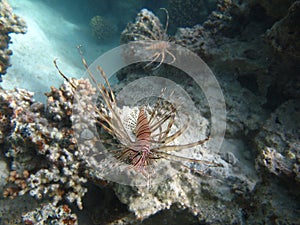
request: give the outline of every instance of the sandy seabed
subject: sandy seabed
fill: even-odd
[[[83,66],[76,46],[81,45],[87,61],[91,63],[98,57],[108,50],[118,45],[117,38],[111,42],[102,45],[96,42],[92,35],[88,22],[85,21],[81,24],[76,24],[57,11],[40,1],[34,0],[9,0],[15,14],[23,18],[26,22],[28,29],[26,34],[10,34],[12,42],[9,47],[13,52],[13,54],[10,61],[12,65],[8,70],[7,74],[3,78],[2,87],[6,89],[11,89],[15,87],[22,88],[35,92],[35,99],[38,101],[45,101],[44,93],[49,91],[49,86],[54,86],[58,87],[63,81],[56,69],[53,63],[53,59],[58,59],[58,64],[61,69],[67,76],[79,78],[83,76],[85,71]]]

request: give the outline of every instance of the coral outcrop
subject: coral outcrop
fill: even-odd
[[[268,172],[281,177],[286,177],[294,179],[300,183],[300,141],[299,137],[300,123],[300,104],[299,100],[289,100],[277,108],[275,112],[271,114],[270,118],[266,122],[261,130],[258,134],[255,139],[256,146],[259,153],[257,161],[260,167],[265,168]]]
[[[117,195],[122,202],[129,206],[129,210],[133,212],[137,217],[142,219],[154,215],[160,211],[167,210],[174,212],[179,209],[182,210],[186,209],[189,213],[202,222],[210,224],[226,224],[241,223],[241,211],[239,203],[234,201],[237,195],[244,197],[253,190],[256,180],[254,175],[245,171],[243,175],[232,172],[241,169],[239,163],[232,165],[223,161],[224,168],[216,168],[205,170],[204,174],[192,174],[184,169],[180,171],[177,175],[166,181],[149,188],[133,188],[126,186],[115,185],[114,189]]]
[[[228,137],[233,139],[229,139],[225,141],[224,146],[220,153],[214,153],[206,152],[205,147],[197,147],[196,152],[201,151],[203,158],[223,164],[224,168],[205,168],[200,165],[195,165],[194,169],[190,170],[185,167],[181,168],[180,164],[172,163],[177,173],[169,179],[161,183],[154,184],[148,188],[142,187],[131,187],[118,184],[112,184],[115,192],[121,202],[129,206],[129,210],[137,217],[149,222],[155,220],[153,216],[159,214],[159,212],[166,212],[165,220],[177,225],[171,215],[175,215],[180,211],[185,210],[184,214],[187,220],[192,220],[215,224],[223,224],[240,223],[242,213],[240,208],[244,208],[243,203],[247,201],[259,179],[256,174],[254,166],[251,163],[252,157],[249,149],[237,139],[237,135],[242,136],[254,129],[258,129],[262,121],[258,114],[263,112],[259,105],[259,100],[249,91],[240,87],[236,81],[226,80],[225,92],[231,93],[231,95],[226,96],[230,106],[230,124],[228,130]],[[203,124],[196,127],[203,127],[205,123],[199,122],[205,118],[198,116],[192,116],[194,124]],[[133,79],[138,79],[133,74],[122,80],[121,86]],[[197,131],[189,127],[188,136],[184,140],[189,140]],[[173,71],[169,71],[166,76],[180,77],[181,73],[177,71],[178,75]],[[193,99],[196,103],[199,99],[199,93],[192,91]],[[253,105],[253,109],[247,107],[247,102],[242,98],[247,98]],[[136,223],[134,218],[128,218],[131,225]],[[191,86],[185,83],[188,79],[184,80],[181,84],[188,88]],[[143,85],[148,86],[152,86],[145,81]],[[163,174],[154,174],[154,176],[160,176]],[[235,201],[237,195],[240,201]],[[233,87],[228,84],[235,83]],[[249,118],[246,123],[245,118]],[[218,213],[222,211],[222,216]],[[187,151],[184,155],[188,156]],[[193,110],[186,109],[190,112]]]
[[[257,2],[263,7],[266,12],[266,13],[271,19],[275,21],[280,19],[284,17],[286,14],[290,6],[296,0],[275,0],[271,2],[271,1],[266,0],[262,0]]]
[[[274,18],[270,19],[266,13],[266,9],[262,7],[259,1],[243,1],[239,3],[236,1],[220,1],[217,10],[213,11],[205,22],[201,25],[197,25],[191,28],[180,28],[175,36],[177,43],[186,47],[195,52],[209,64],[217,74],[223,73],[234,74],[242,85],[257,94],[267,97],[269,102],[267,104],[271,107],[276,107],[272,96],[277,96],[279,103],[292,96],[297,97],[296,85],[300,83],[295,72],[300,70],[295,61],[299,51],[297,38],[298,30],[297,19],[298,5],[297,0],[291,7],[289,2],[284,3],[286,8],[290,8],[287,15],[280,21],[273,25]],[[270,43],[273,49],[275,48],[277,52],[283,47],[287,50],[275,55],[267,43]],[[282,73],[286,74],[286,79],[282,80]],[[276,8],[281,8],[279,4]]]
[[[243,86],[258,94],[267,94],[270,77],[266,71],[266,65],[270,65],[270,58],[268,61],[263,55],[270,54],[261,36],[264,32],[260,29],[268,24],[261,24],[261,20],[257,21],[252,21],[252,16],[259,16],[263,18],[265,15],[253,15],[252,10],[258,13],[257,6],[251,6],[245,3],[239,4],[234,1],[220,1],[217,10],[213,11],[205,22],[201,25],[197,25],[191,28],[179,28],[175,36],[177,43],[184,46],[196,53],[209,64],[215,73],[219,74],[224,73],[235,75],[239,80]],[[243,26],[251,20],[251,26]],[[254,52],[254,48],[259,50]],[[268,23],[266,19],[264,23]]]
[[[115,34],[116,36],[117,27],[113,24],[103,17],[99,15],[95,16],[90,20],[90,26],[92,30],[93,36],[99,41],[106,41],[110,38],[114,37]]]
[[[167,8],[169,12],[170,16],[170,24],[171,26],[182,27],[189,27],[193,26],[197,24],[200,24],[205,21],[207,17],[213,9],[215,9],[216,4],[216,0],[169,0],[167,4]]]
[[[70,92],[72,87],[68,84],[64,84],[58,89],[52,88],[51,93],[47,93],[48,99],[48,103],[46,109],[42,103],[33,102],[33,93],[21,89],[17,89],[10,91],[1,90],[0,108],[1,114],[9,118],[9,123],[0,129],[4,135],[2,145],[4,146],[6,157],[10,158],[10,168],[11,172],[7,178],[8,182],[5,187],[3,193],[4,197],[16,198],[19,195],[29,194],[39,200],[49,199],[52,207],[59,206],[62,200],[69,202],[75,202],[80,210],[83,208],[82,199],[87,190],[84,184],[88,181],[84,174],[85,163],[79,157],[76,146],[76,141],[73,134],[74,133],[70,126],[70,105],[74,96]],[[85,80],[79,80],[76,85],[85,87]],[[56,212],[61,211],[58,207]]]
[[[78,224],[76,215],[71,213],[71,209],[66,205],[62,205],[57,207],[51,203],[35,209],[34,211],[30,212],[27,213],[22,216],[23,222],[26,224],[34,224],[38,225],[51,224],[59,224],[76,225]]]
[[[248,192],[243,192],[240,196],[236,195],[244,222],[250,224],[265,223],[272,223],[295,224],[299,223],[296,210],[299,206],[299,125],[298,121],[299,113],[299,83],[298,15],[299,1],[275,1],[271,4],[267,1],[225,1],[218,1],[218,8],[211,13],[203,24],[198,24],[190,28],[179,28],[174,38],[176,43],[184,46],[196,53],[207,62],[215,74],[224,92],[227,108],[227,124],[226,141],[239,139],[246,143],[249,148],[240,147],[238,151],[229,151],[233,146],[224,143],[225,151],[222,157],[233,164],[241,160],[240,153],[252,164],[256,163],[256,171],[262,182],[256,183],[255,188]],[[156,212],[137,202],[150,200],[148,204],[169,212],[176,212],[173,207],[168,207],[159,193],[163,190],[134,190],[135,194],[125,195],[131,192],[130,188],[126,189],[115,187],[116,192],[121,200],[128,205],[133,212],[142,217]],[[194,88],[193,84],[184,74],[168,67],[163,67],[152,73],[177,81],[188,90]],[[203,102],[201,94],[191,90],[192,99],[197,102]],[[162,194],[178,208],[174,195],[168,199],[167,194]],[[210,112],[201,103],[200,110],[205,115]],[[132,76],[122,76],[118,76],[124,82]],[[143,76],[137,72],[132,74],[135,78]],[[193,205],[183,206],[193,212]],[[209,219],[205,222],[217,223],[217,222]],[[223,223],[234,223],[225,219]],[[239,145],[234,140],[234,147]],[[236,220],[237,224],[243,222]],[[201,215],[196,217],[201,220]]]
[[[272,75],[274,77],[272,81],[272,85],[276,92],[277,93],[282,93],[284,99],[299,98],[300,94],[300,82],[299,73],[300,69],[299,65],[300,57],[300,43],[299,39],[300,31],[300,1],[295,1],[288,9],[287,14],[283,18],[279,20],[269,29],[268,29],[264,35],[265,40],[271,48],[273,52],[275,62],[271,69]],[[282,76],[283,73],[286,76]]]
[[[1,2],[0,0],[0,83],[2,79],[1,76],[2,75],[6,74],[7,69],[10,65],[9,59],[12,54],[12,51],[7,47],[9,47],[10,39],[9,34],[12,33],[25,33],[27,28],[25,23],[21,18],[14,14],[12,9],[8,3],[7,0],[2,0]]]
[[[75,122],[80,120],[69,113],[74,103],[72,99],[72,87],[65,83],[58,89],[54,88],[47,94],[48,98],[47,107],[33,101],[31,93],[24,90],[6,91],[2,90],[1,110],[6,112],[12,122],[8,127],[4,141],[7,156],[11,158],[11,170],[5,190],[5,196],[14,198],[28,193],[46,203],[29,210],[23,210],[23,221],[29,223],[56,222],[61,225],[65,221],[69,221],[69,224],[76,224],[76,216],[72,214],[68,206],[60,203],[64,201],[68,203],[75,201],[79,208],[83,207],[81,200],[87,190],[84,186],[87,180],[99,185],[103,183],[102,178],[94,169],[87,166],[80,152],[74,144],[70,121]],[[235,139],[227,139],[223,146],[220,155],[207,153],[202,149],[202,157],[222,163],[223,167],[204,167],[200,165],[188,165],[191,169],[176,164],[172,165],[179,172],[167,180],[147,188],[131,187],[119,184],[110,184],[119,199],[128,206],[130,210],[135,216],[127,212],[114,222],[124,224],[136,224],[136,218],[145,219],[145,223],[155,221],[159,211],[166,213],[164,217],[166,221],[173,222],[172,216],[182,212],[186,221],[200,221],[204,223],[223,224],[242,223],[244,219],[244,213],[252,211],[259,212],[255,205],[261,200],[255,195],[275,190],[266,190],[265,186],[259,188],[257,175],[251,162],[252,158],[246,154],[247,147]],[[86,80],[71,80],[77,87],[81,87],[83,96],[91,96],[96,92]],[[265,144],[266,137],[263,133],[257,137],[257,143]],[[288,104],[277,114],[291,114],[291,111],[286,111]],[[282,123],[292,124],[282,117],[278,118]],[[265,166],[260,159],[259,164],[263,169]],[[277,200],[285,205],[284,199],[281,198]],[[272,206],[278,203],[270,199]],[[291,156],[297,154],[291,149]],[[293,221],[294,217],[292,215],[288,221]],[[241,100],[232,100],[244,104]],[[247,206],[251,200],[252,207]],[[285,161],[279,165],[287,165]],[[189,134],[197,133],[190,130]],[[292,171],[298,169],[293,167]],[[271,206],[264,209],[269,210]],[[231,137],[235,137],[234,132]],[[281,215],[278,211],[277,216]]]
[[[6,156],[11,159],[10,167],[11,171],[7,178],[9,182],[5,186],[4,192],[5,197],[15,198],[21,195],[30,195],[43,202],[40,207],[26,212],[23,216],[23,222],[41,224],[45,221],[55,221],[60,224],[67,220],[72,224],[76,224],[76,216],[72,215],[68,207],[61,202],[71,203],[75,202],[79,209],[83,209],[82,198],[88,189],[84,186],[88,180],[100,184],[103,177],[101,173],[94,171],[101,167],[94,168],[87,166],[86,161],[92,158],[82,157],[82,152],[77,148],[70,122],[82,126],[89,122],[80,123],[75,113],[70,114],[70,110],[74,108],[74,102],[72,98],[72,86],[66,83],[59,88],[51,88],[51,92],[46,94],[48,98],[46,106],[33,101],[33,93],[19,89],[12,91],[2,91],[1,98],[2,111],[6,113],[10,120],[9,126],[7,126],[4,140]],[[252,167],[242,167],[244,159],[231,153],[230,158],[227,154],[222,155],[214,154],[205,151],[202,147],[202,158],[220,163],[224,167],[207,167],[199,164],[182,166],[176,164],[172,165],[178,173],[171,178],[150,188],[133,188],[119,184],[113,184],[112,186],[120,200],[125,203],[136,217],[147,218],[161,210],[172,210],[187,209],[191,216],[201,220],[218,224],[229,222],[240,221],[239,203],[231,201],[236,197],[234,193],[238,192],[242,196],[247,196],[254,187],[257,180]],[[72,83],[82,95],[88,98],[95,94],[95,89],[85,80],[78,80],[72,79]],[[219,210],[231,208],[218,220],[214,218]],[[132,223],[136,219],[130,215],[127,219]],[[203,117],[198,117],[198,123],[203,124]],[[194,150],[190,158],[200,150]],[[85,104],[85,100],[75,104]],[[188,135],[198,132],[189,131]],[[170,190],[177,194],[170,195]],[[93,145],[88,147],[93,150]],[[88,103],[91,99],[86,99]],[[40,215],[37,219],[36,215]]]
[[[168,36],[163,32],[164,28],[158,17],[152,12],[146,9],[142,9],[137,15],[135,21],[132,23],[128,23],[126,27],[121,34],[120,41],[123,44],[127,43],[131,41],[137,41],[144,40],[146,41],[151,40],[156,41],[154,40],[159,40],[158,38],[156,39],[156,37],[160,37],[161,40],[167,40]],[[166,36],[161,37],[159,36],[162,34]]]
[[[35,210],[35,208],[39,207],[39,205],[32,197],[28,196],[18,196],[20,197],[14,199],[2,198],[0,200],[0,212],[1,224],[10,225],[15,225],[24,224],[22,219],[22,215],[26,212],[31,212],[29,211]]]

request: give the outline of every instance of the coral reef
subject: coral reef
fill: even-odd
[[[164,211],[174,215],[177,211],[186,210],[186,216],[195,220],[213,224],[230,224],[234,222],[241,223],[241,211],[242,203],[234,200],[238,194],[241,201],[245,202],[258,181],[254,167],[251,163],[250,151],[236,139],[232,139],[224,144],[224,149],[219,153],[214,153],[206,152],[205,148],[198,147],[195,152],[201,151],[203,158],[224,164],[224,168],[205,168],[200,165],[194,165],[194,170],[189,171],[185,168],[181,168],[178,164],[174,163],[174,168],[179,171],[169,179],[159,184],[155,184],[149,188],[141,187],[133,187],[117,184],[113,184],[114,190],[121,202],[129,206],[129,210],[137,217],[149,221],[153,221],[153,215],[157,215],[158,212]],[[228,97],[230,102],[232,123],[228,129],[231,133],[227,136],[237,138],[237,134],[247,133],[252,129],[257,129],[261,123],[261,119],[258,115],[250,115],[255,112],[262,113],[256,98],[247,89],[243,90],[243,95],[241,95],[241,89],[235,82],[233,86],[227,87],[234,82],[226,80],[226,90],[235,96]],[[132,74],[126,77],[119,86],[125,85],[133,79],[138,79]],[[192,116],[194,124],[201,124],[203,128],[202,116]],[[166,76],[180,77],[183,74],[179,71],[175,72],[171,70]],[[189,127],[188,136],[185,140],[193,138],[193,134],[198,132]],[[246,98],[253,103],[255,109],[249,109],[243,98]],[[194,101],[197,101],[198,92],[191,92]],[[135,220],[129,218],[129,224],[135,224]],[[170,221],[174,224],[180,224],[180,222],[176,223],[170,218],[165,220]],[[142,85],[151,86],[145,80]],[[220,217],[219,213],[220,210],[224,212]],[[249,125],[244,119],[248,118]],[[186,109],[191,113],[192,109]],[[183,153],[188,156],[187,152]],[[252,120],[248,117],[251,116]]]
[[[189,27],[193,26],[197,24],[200,24],[205,21],[207,17],[214,8],[215,8],[216,4],[216,0],[168,0],[167,7],[168,10],[170,15],[170,24],[171,26],[182,27]]]
[[[299,187],[300,183],[299,166],[299,139],[300,115],[298,65],[299,58],[298,39],[299,28],[297,18],[299,11],[299,1],[285,1],[277,0],[273,5],[266,1],[234,1],[224,0],[218,2],[218,8],[210,14],[204,23],[190,28],[180,28],[174,38],[175,42],[187,47],[206,60],[213,70],[224,92],[227,106],[227,133],[220,152],[208,152],[206,146],[197,147],[183,153],[220,163],[224,167],[208,167],[198,163],[184,162],[180,163],[172,162],[171,167],[177,172],[163,182],[145,187],[134,187],[112,182],[103,181],[103,174],[98,171],[107,165],[89,166],[95,158],[91,157],[97,150],[94,142],[87,140],[82,147],[77,147],[79,135],[76,129],[83,130],[93,122],[87,117],[82,119],[79,115],[93,108],[89,104],[96,91],[87,80],[72,79],[73,84],[84,99],[79,102],[73,100],[74,90],[70,84],[65,83],[58,88],[51,87],[46,105],[33,101],[33,93],[22,89],[8,90],[0,89],[0,146],[5,159],[0,158],[1,177],[0,188],[5,199],[0,200],[0,214],[2,221],[8,224],[20,224],[22,219],[24,224],[77,224],[83,211],[90,216],[94,224],[193,224],[299,224]],[[147,74],[167,77],[181,84],[191,96],[202,115],[192,117],[196,127],[207,127],[210,113],[203,94],[189,78],[175,68],[162,67]],[[139,13],[135,22],[127,26],[121,37],[122,44],[134,40],[147,40],[150,31],[159,32],[154,26],[164,31],[163,26],[157,17],[149,11],[144,9]],[[135,73],[127,71],[118,87],[120,89],[131,80],[145,75],[144,71]],[[187,139],[193,139],[198,131],[192,129],[187,132]],[[135,108],[128,106],[118,110],[124,113]],[[90,189],[94,190],[88,200],[84,199]],[[72,201],[78,206],[73,208],[77,215],[71,213]],[[82,139],[88,139],[90,134],[87,130]],[[114,218],[106,219],[112,214]],[[144,82],[145,87],[151,86]]]
[[[197,25],[191,28],[179,28],[175,36],[177,43],[184,46],[196,53],[208,63],[213,68],[215,73],[220,73],[225,70],[227,73],[234,74],[241,77],[250,76],[259,76],[256,74],[260,74],[264,75],[262,65],[267,62],[262,59],[262,52],[259,51],[255,53],[251,50],[251,46],[258,46],[263,50],[262,40],[256,37],[260,31],[255,27],[252,29],[250,34],[242,25],[247,22],[245,17],[250,16],[250,9],[244,4],[239,5],[229,1],[220,1],[217,10],[213,11],[205,22],[201,25]],[[241,41],[241,36],[244,36],[247,41]]]
[[[266,14],[274,20],[278,20],[284,17],[286,14],[289,8],[289,6],[296,0],[275,0],[271,2],[271,1],[266,0],[262,0],[257,2],[263,7],[266,12]]]
[[[69,111],[74,103],[72,99],[72,88],[67,82],[58,89],[52,87],[51,92],[46,94],[48,98],[46,108],[41,104],[34,102],[32,98],[33,94],[24,90],[17,89],[13,91],[2,91],[1,105],[7,106],[1,109],[7,113],[11,121],[7,135],[4,139],[6,154],[11,160],[11,169],[4,193],[6,197],[14,198],[20,195],[30,195],[40,200],[47,201],[37,209],[28,211],[23,216],[23,221],[38,223],[44,221],[57,221],[70,220],[70,225],[76,218],[72,215],[62,213],[66,206],[59,204],[63,201],[76,203],[81,210],[83,206],[81,200],[87,189],[83,186],[88,179],[96,183],[101,182],[103,176],[94,169],[87,166],[86,162],[89,158],[83,158],[81,151],[75,146],[74,133],[70,127],[70,122],[83,126],[86,121],[79,121],[75,114],[70,115]],[[240,220],[239,204],[233,201],[236,192],[246,196],[253,188],[257,180],[251,167],[242,167],[244,159],[231,153],[231,157],[208,153],[202,148],[202,158],[222,163],[225,168],[208,168],[202,165],[195,164],[191,171],[185,167],[174,164],[174,169],[179,172],[168,180],[149,188],[132,188],[119,184],[112,184],[115,192],[121,201],[129,206],[130,210],[139,218],[146,218],[162,210],[173,210],[186,209],[197,219],[218,224]],[[78,91],[82,90],[82,95],[88,98],[96,92],[86,80],[72,80]],[[219,220],[214,219],[220,209],[232,208],[236,210],[227,210]],[[128,224],[134,221],[135,217],[128,216]],[[178,194],[170,195],[170,190]],[[188,131],[189,135],[198,132]],[[75,104],[82,104],[87,101],[83,101]],[[40,218],[33,216],[41,214]],[[189,154],[196,154],[197,150]],[[203,120],[201,116],[197,120]],[[196,123],[204,124],[200,121]],[[93,149],[93,145],[88,147]]]
[[[8,179],[9,183],[6,187],[6,196],[11,197],[28,193],[47,202],[34,209],[23,210],[23,221],[32,224],[44,221],[62,224],[67,220],[71,224],[76,224],[76,216],[69,211],[67,206],[59,203],[63,200],[68,202],[77,201],[78,208],[82,208],[81,199],[87,189],[82,186],[88,179],[98,185],[102,183],[102,176],[92,168],[87,167],[80,153],[72,141],[73,133],[70,129],[70,120],[76,124],[80,120],[75,116],[62,114],[68,114],[74,103],[72,99],[72,87],[65,82],[59,89],[51,88],[51,92],[47,94],[48,98],[47,107],[33,101],[32,94],[24,90],[6,91],[2,90],[2,104],[13,124],[9,128],[8,136],[3,139],[8,150],[7,154],[12,160],[12,166],[14,170],[10,172]],[[224,167],[206,168],[196,164],[190,169],[176,164],[172,165],[178,172],[172,178],[148,188],[131,187],[119,184],[112,184],[107,187],[112,188],[120,200],[127,205],[133,214],[123,211],[122,215],[116,216],[116,223],[123,224],[137,224],[136,218],[145,219],[145,224],[154,222],[157,217],[148,217],[162,211],[168,215],[165,220],[174,223],[172,215],[182,212],[186,221],[200,221],[204,223],[223,224],[242,223],[244,219],[244,214],[254,210],[255,204],[259,204],[260,198],[255,196],[260,193],[273,192],[279,189],[269,190],[264,186],[259,188],[257,176],[250,157],[245,154],[247,147],[236,140],[227,139],[224,144],[220,155],[207,153],[202,149],[202,157],[207,157],[222,163]],[[87,81],[73,79],[72,82],[78,87],[82,88],[82,96],[91,96],[96,92]],[[266,211],[280,202],[285,204],[284,197],[277,200],[269,199],[270,206],[266,206]],[[248,104],[237,99],[231,101],[246,105]],[[293,215],[289,214],[288,221],[295,221]],[[245,128],[240,128],[239,132],[231,132],[233,137]],[[18,150],[12,151],[16,147],[16,141],[20,144]],[[281,213],[276,211],[276,216],[283,218]],[[248,204],[250,200],[254,206],[249,208]],[[245,123],[246,118],[241,118],[241,122]],[[23,129],[23,124],[27,124],[27,129]],[[43,119],[47,125],[40,124]],[[260,213],[259,209],[255,209],[255,213]],[[190,130],[189,134],[197,133]],[[28,137],[29,132],[33,138]],[[202,117],[194,117],[200,120]],[[243,88],[236,88],[237,91]],[[44,144],[39,144],[41,140]]]
[[[267,181],[268,185],[263,184],[258,184],[250,200],[249,199],[250,204],[246,206],[247,211],[247,224],[299,224],[300,222],[298,209],[299,207],[299,187],[293,183],[283,183],[279,181],[274,182]]]
[[[1,103],[0,107],[0,122],[1,120],[0,127],[0,144],[2,144],[6,136],[8,135],[10,126],[10,122],[9,118],[10,118],[12,114],[12,110],[10,110],[9,105],[3,101],[3,97],[1,95],[0,99]],[[1,87],[0,86],[0,90],[3,91]]]
[[[161,33],[163,33],[164,28],[159,19],[159,18],[150,11],[146,9],[142,9],[137,15],[134,23],[128,23],[126,27],[121,34],[120,41],[123,44],[127,43],[131,41],[146,40],[155,40],[154,37],[159,37]],[[167,35],[166,37],[161,38],[166,40],[168,39]]]
[[[90,26],[92,30],[93,36],[99,41],[106,41],[110,38],[114,37],[116,34],[117,29],[116,26],[103,17],[98,15],[96,16],[94,16],[90,21]]]
[[[226,138],[242,138],[250,135],[260,129],[268,115],[266,111],[263,106],[266,100],[265,98],[259,97],[252,92],[248,89],[244,87],[234,78],[228,75],[223,75],[223,77],[219,79],[219,83],[224,91],[224,95],[226,103],[227,118],[226,119]]]
[[[300,42],[298,38],[297,38],[300,34],[300,27],[299,23],[300,11],[300,2],[296,1],[295,3],[291,5],[288,11],[287,15],[280,20],[275,23],[266,33],[266,39],[271,46],[277,53],[289,58],[289,60],[298,60],[299,62],[300,56]]]
[[[197,25],[191,28],[179,28],[175,36],[175,42],[188,48],[197,54],[209,64],[216,74],[228,73],[235,76],[240,83],[254,93],[268,98],[267,99],[266,106],[275,108],[280,105],[283,101],[290,98],[299,96],[298,89],[299,80],[295,71],[299,71],[295,58],[299,53],[297,40],[298,28],[297,16],[298,6],[297,0],[291,7],[289,2],[280,1],[286,8],[290,8],[286,17],[274,25],[274,18],[270,19],[266,13],[266,9],[261,6],[260,1],[244,1],[219,1],[217,10],[213,11],[205,22],[201,25]],[[287,50],[275,55],[270,47],[267,43],[269,43],[278,51],[281,43]],[[286,74],[286,79],[282,80],[282,73]],[[280,101],[274,102],[274,95]],[[281,8],[278,4],[275,8]]]
[[[241,147],[238,151],[231,154],[232,145],[228,145],[222,157],[233,164],[240,161],[239,153],[253,164],[256,160],[256,168],[262,183],[257,183],[253,191],[243,193],[235,199],[242,210],[240,215],[248,224],[269,223],[298,224],[297,209],[299,205],[299,191],[295,190],[299,187],[299,105],[298,100],[293,100],[299,98],[299,80],[298,17],[299,1],[276,1],[272,5],[267,1],[225,1],[218,1],[218,8],[212,12],[204,23],[190,28],[179,28],[175,37],[175,43],[185,46],[196,53],[208,63],[214,72],[224,92],[228,111],[226,140],[238,138],[248,143],[249,149]],[[165,202],[172,202],[175,206],[177,201],[175,195],[169,198],[167,194],[160,195],[160,191],[165,189],[163,187],[158,190],[133,190],[126,188],[115,187],[116,192],[121,200],[128,205],[133,212],[142,217],[157,212],[154,208],[173,212],[177,212]],[[193,84],[185,75],[169,67],[162,67],[159,71],[155,71],[150,74],[167,77],[186,87],[188,90],[194,88]],[[126,71],[118,76],[125,84],[128,79],[144,76],[137,72],[130,75]],[[190,90],[194,102],[205,102],[197,91]],[[200,109],[205,116],[209,113],[207,108],[201,104]],[[187,204],[183,206],[193,212],[193,206]],[[138,202],[145,202],[154,207],[149,208]],[[222,223],[230,223],[234,222],[224,219]],[[209,219],[205,222],[218,223]],[[203,219],[198,214],[197,219]],[[194,193],[192,189],[187,193]],[[164,202],[163,197],[169,199]],[[230,206],[233,210],[236,206]],[[234,141],[235,146],[239,145]],[[184,185],[174,185],[175,187]],[[250,205],[244,203],[248,201]]]
[[[57,207],[50,203],[43,206],[35,209],[34,211],[26,213],[22,217],[23,222],[27,225],[36,224],[34,225],[55,224],[62,224],[73,225],[77,225],[77,217],[75,214],[71,214],[71,209],[66,205],[62,205]]]
[[[1,224],[10,225],[25,224],[23,223],[22,222],[22,214],[26,212],[31,212],[29,211],[33,210],[39,206],[39,205],[32,197],[28,196],[19,196],[19,197],[12,200],[13,199],[1,198],[0,201],[0,222]]]
[[[300,141],[299,137],[300,123],[300,104],[299,100],[290,100],[280,105],[265,123],[255,139],[255,143],[259,154],[257,161],[260,167],[264,168],[271,173],[280,176],[289,177],[299,182],[300,182],[300,154]]]
[[[58,89],[52,88],[51,93],[47,93],[48,99],[47,109],[45,109],[43,104],[35,102],[32,97],[33,93],[20,89],[16,89],[13,91],[6,91],[1,89],[1,109],[1,114],[7,115],[10,121],[9,125],[2,129],[2,133],[7,134],[3,142],[7,157],[11,159],[10,172],[6,186],[3,192],[4,197],[16,198],[19,195],[29,194],[37,199],[50,199],[52,204],[55,206],[63,200],[76,203],[79,209],[83,208],[81,199],[85,194],[87,190],[83,185],[88,181],[84,174],[85,163],[81,160],[76,149],[75,140],[73,135],[73,131],[70,127],[70,114],[68,112],[73,96],[70,92],[72,87],[68,84],[64,84]],[[86,81],[82,80],[78,80],[77,85],[81,85],[85,88]],[[65,122],[60,122],[63,117]]]
[[[1,75],[3,75],[6,73],[7,69],[10,65],[9,60],[11,54],[12,56],[12,51],[8,49],[10,41],[9,33],[25,33],[27,28],[25,23],[21,18],[14,14],[12,9],[8,3],[7,0],[3,0],[1,1],[0,2],[0,35],[0,83],[2,80]]]
[[[226,224],[241,223],[241,215],[240,206],[237,202],[233,201],[237,195],[246,196],[248,192],[252,191],[256,183],[255,176],[251,175],[251,169],[243,174],[237,174],[232,172],[242,168],[238,164],[234,165],[230,165],[223,161],[225,169],[210,169],[201,175],[197,174],[192,174],[184,169],[180,171],[177,175],[166,181],[149,188],[133,188],[126,186],[115,185],[114,190],[121,201],[129,206],[129,210],[133,212],[138,218],[143,219],[155,214],[160,211],[165,210],[172,211],[178,209],[186,209],[199,220],[205,223],[212,224]]]
[[[267,42],[273,51],[274,64],[271,65],[270,70],[273,79],[271,86],[277,96],[279,96],[283,101],[292,98],[298,98],[300,95],[300,79],[298,75],[300,70],[299,64],[300,56],[300,43],[299,39],[300,31],[299,21],[300,13],[300,1],[295,1],[289,8],[287,13],[285,17],[275,23],[271,28],[267,30],[264,36],[265,41]],[[286,76],[282,76],[283,73]]]
[[[133,70],[132,71],[139,69],[140,65],[144,65],[141,67],[144,69],[152,67],[152,70],[156,69],[162,65],[166,60],[171,64],[175,62],[176,58],[170,51],[171,46],[168,41],[169,41],[169,37],[167,33],[168,25],[167,21],[164,27],[157,16],[152,12],[146,9],[142,9],[137,15],[135,22],[129,23],[125,29],[121,34],[121,44],[128,44],[126,50],[124,50],[122,54],[124,59],[128,64],[132,64],[132,61],[139,62],[145,61],[144,62],[148,61],[148,64],[139,63],[132,66]],[[160,9],[166,13],[168,19],[168,11],[164,8]],[[120,71],[117,75],[119,79],[123,79]],[[130,73],[130,67],[126,68],[127,72],[123,70],[124,73]],[[156,62],[159,63],[155,66],[154,66]]]

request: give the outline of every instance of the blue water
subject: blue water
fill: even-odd
[[[48,91],[50,86],[58,86],[64,81],[58,74],[53,64],[53,60],[56,58],[61,69],[67,76],[79,78],[84,75],[84,69],[76,46],[81,45],[84,56],[89,64],[107,51],[119,45],[119,40],[121,32],[125,29],[127,23],[133,21],[137,14],[142,8],[146,7],[152,10],[159,11],[159,7],[163,6],[160,1],[125,1],[117,0],[113,1],[79,0],[75,1],[69,0],[62,1],[58,0],[8,0],[15,13],[26,21],[28,27],[28,31],[25,35],[19,34],[11,34],[12,43],[9,47],[13,52],[11,59],[12,67],[9,68],[7,73],[3,78],[2,87],[9,89],[16,87],[26,89],[35,92],[35,99],[39,101],[45,101],[44,93]],[[93,36],[91,28],[89,24],[92,17],[100,15],[116,27],[116,33],[107,40],[99,41]]]

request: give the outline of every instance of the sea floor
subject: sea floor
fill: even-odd
[[[10,34],[12,42],[9,47],[13,52],[11,59],[12,66],[9,68],[7,73],[3,78],[2,87],[6,89],[11,89],[15,87],[22,88],[35,92],[35,99],[38,101],[45,101],[44,93],[49,91],[49,86],[58,86],[63,82],[52,61],[57,58],[59,67],[67,76],[79,78],[83,76],[85,71],[76,46],[81,45],[84,55],[89,63],[92,63],[95,59],[108,50],[117,46],[119,41],[117,36],[108,43],[101,44],[94,39],[87,20],[80,24],[76,24],[63,14],[41,1],[33,0],[8,0],[13,9],[14,13],[21,17],[26,21],[28,29],[27,34]],[[74,19],[76,16],[74,12]]]

